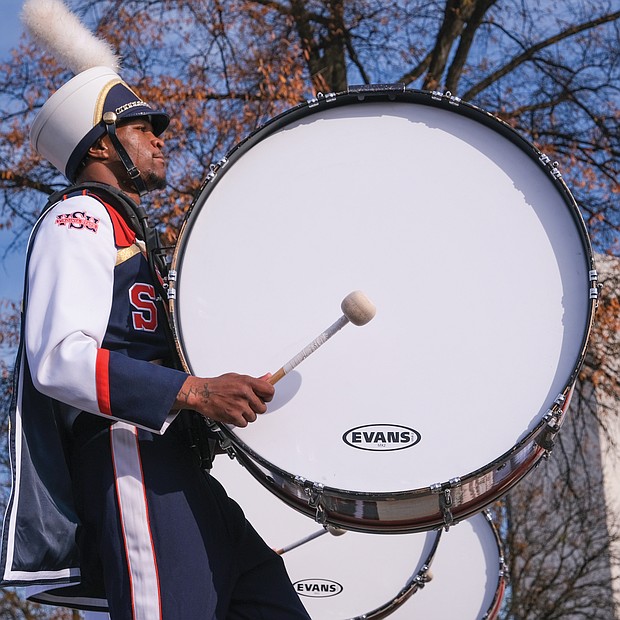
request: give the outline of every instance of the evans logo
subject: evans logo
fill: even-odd
[[[319,598],[329,597],[338,595],[343,591],[343,587],[339,583],[325,579],[305,579],[296,582],[293,584],[296,591],[300,596]]]
[[[347,431],[342,437],[343,441],[350,446],[358,449],[376,451],[390,451],[399,450],[411,447],[417,444],[421,439],[420,433],[411,428],[399,425],[383,424],[367,425],[356,427]]]

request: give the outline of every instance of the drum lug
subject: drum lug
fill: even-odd
[[[172,269],[167,273],[166,284],[167,294],[168,300],[176,300],[176,291],[175,286],[177,278],[177,271]]]
[[[591,270],[589,273],[589,280],[591,284],[591,288],[589,290],[589,299],[598,301],[599,295],[599,290],[602,286],[598,284],[598,272],[595,270]]]
[[[550,426],[548,425],[546,429],[537,440],[538,445],[545,450],[543,458],[547,459],[549,456],[555,445],[555,437],[557,432],[552,431]]]
[[[452,95],[451,91],[446,91],[445,93],[441,91],[432,91],[430,95],[433,100],[440,101],[445,100],[451,105],[455,106],[459,106],[462,100],[461,98],[455,95]]]
[[[227,165],[228,161],[228,158],[224,157],[222,159],[214,164],[210,164],[209,171],[206,176],[205,182],[207,183],[212,181],[215,177],[221,168]]]
[[[328,103],[334,101],[336,98],[336,93],[331,93],[323,94],[322,92],[318,92],[316,97],[311,99],[307,100],[307,105],[309,108],[313,108],[317,106],[322,102],[326,102]]]
[[[544,414],[543,419],[546,423],[546,428],[535,442],[546,451],[546,457],[552,450],[555,443],[555,438],[560,429],[570,400],[565,392],[558,395],[550,409]]]
[[[439,497],[439,503],[442,514],[444,520],[444,524],[447,530],[454,522],[453,515],[451,509],[453,501],[450,488],[446,488],[443,492]]]
[[[311,508],[315,508],[315,518],[316,522],[322,525],[325,525],[327,517],[322,500],[324,489],[324,484],[310,481],[299,476],[295,476],[295,480],[303,487],[304,492],[308,499],[308,504]]]
[[[559,165],[557,161],[552,161],[545,153],[540,153],[539,160],[547,169],[553,178],[562,180],[562,175],[559,169]]]
[[[437,483],[430,486],[431,492],[439,495],[439,507],[442,514],[446,531],[454,524],[454,517],[452,513],[453,500],[452,491],[453,488],[460,486],[461,480],[458,476],[449,480],[446,484]]]
[[[415,578],[415,582],[418,584],[419,588],[422,588],[433,579],[433,575],[430,570],[430,566],[428,564],[424,564]]]
[[[429,564],[424,564],[419,571],[413,580],[407,585],[415,584],[416,588],[415,593],[419,590],[424,588],[433,578],[433,573],[431,572],[431,568]]]

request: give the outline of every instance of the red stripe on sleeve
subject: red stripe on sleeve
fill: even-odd
[[[105,349],[98,349],[96,361],[96,385],[98,406],[101,413],[111,415],[110,393],[109,374],[109,351]]]

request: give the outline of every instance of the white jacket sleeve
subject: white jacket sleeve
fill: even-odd
[[[44,394],[83,410],[98,413],[95,369],[97,354],[105,335],[112,299],[116,251],[112,223],[104,206],[95,199],[85,196],[79,196],[58,203],[44,218],[33,241],[27,272],[27,307],[25,327],[26,351],[35,387]]]

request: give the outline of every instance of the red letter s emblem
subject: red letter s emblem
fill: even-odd
[[[132,312],[132,318],[134,329],[139,330],[153,332],[156,330],[158,324],[157,309],[155,302],[156,298],[155,290],[152,285],[140,283],[136,283],[129,290],[130,303],[137,310]]]

